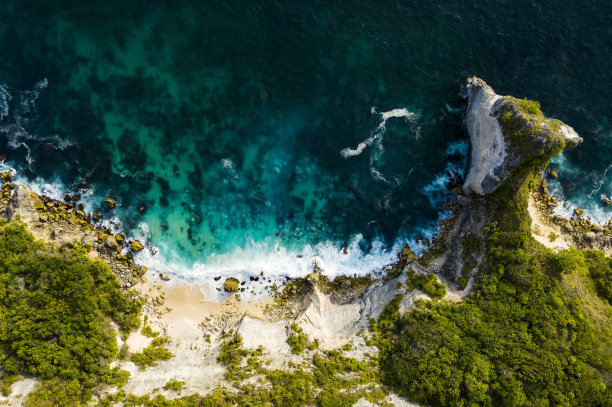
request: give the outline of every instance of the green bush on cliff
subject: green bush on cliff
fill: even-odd
[[[524,111],[533,115],[537,115],[541,114],[541,110],[540,103],[537,101],[530,100],[526,98],[522,99],[514,99],[514,103],[518,106],[520,110]]]
[[[32,395],[32,405],[52,405],[42,399],[56,400],[60,394],[43,394],[61,388],[66,395],[88,396],[88,390],[95,385],[108,369],[108,364],[117,354],[116,335],[111,325],[111,319],[116,321],[121,330],[128,331],[137,327],[141,304],[121,291],[119,283],[106,264],[100,261],[92,261],[86,255],[88,247],[67,245],[55,250],[45,246],[41,241],[36,241],[21,222],[5,223],[0,224],[0,363],[8,374],[26,374],[52,381],[40,383],[38,392]],[[63,398],[60,404],[69,405]]]
[[[584,253],[585,262],[589,270],[589,274],[593,281],[597,292],[600,296],[608,301],[612,306],[612,259],[605,257],[602,252],[594,251],[588,251]]]
[[[522,167],[487,200],[494,220],[484,231],[485,236],[484,261],[480,267],[471,296],[458,304],[420,302],[416,308],[400,316],[393,301],[377,323],[380,352],[380,364],[384,380],[399,393],[421,403],[433,406],[612,406],[611,380],[612,364],[612,309],[595,296],[588,296],[592,286],[602,298],[609,299],[612,262],[600,253],[571,250],[554,253],[532,239],[527,208],[528,192],[537,185],[537,171],[545,163],[534,161]]]
[[[408,282],[409,287],[418,289],[424,293],[434,300],[442,299],[446,294],[446,286],[443,284],[438,282],[437,276],[434,274],[419,274],[415,273],[413,269],[409,267],[408,274]]]
[[[169,340],[165,337],[158,337],[153,339],[150,345],[144,348],[142,352],[138,353],[133,353],[131,356],[131,361],[142,369],[152,366],[156,366],[158,361],[163,360],[169,360],[175,356],[164,346]]]

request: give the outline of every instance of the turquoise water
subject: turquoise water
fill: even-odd
[[[120,229],[160,248],[158,255],[141,254],[139,261],[192,279],[235,272],[298,275],[308,272],[315,258],[329,274],[365,274],[392,260],[398,247],[408,241],[417,251],[423,247],[414,239],[433,235],[452,187],[465,171],[467,144],[461,116],[465,78],[472,73],[483,78],[500,93],[539,99],[545,113],[569,123],[586,139],[584,145],[553,163],[561,175],[552,189],[569,203],[565,211],[579,204],[600,221],[608,219],[611,210],[600,205],[601,195],[612,194],[610,159],[612,80],[610,72],[611,12],[607,2],[497,2],[479,5],[459,1],[429,2],[389,2],[355,1],[330,6],[329,2],[263,2],[241,1],[119,2],[106,0],[73,5],[69,2],[5,2],[0,9],[0,156],[4,167],[14,167],[21,178],[50,194],[82,193],[90,210],[101,210],[107,223],[120,223]],[[102,199],[115,196],[120,204],[114,212],[100,206]]]

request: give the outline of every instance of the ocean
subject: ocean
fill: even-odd
[[[327,275],[370,275],[395,259],[397,251],[407,243],[418,253],[424,249],[422,238],[432,239],[445,212],[444,204],[465,174],[469,147],[463,121],[467,76],[478,75],[499,93],[539,100],[544,113],[568,123],[585,139],[583,145],[558,157],[550,164],[560,175],[548,185],[564,204],[557,210],[567,216],[578,206],[599,223],[609,220],[612,209],[602,204],[602,197],[612,195],[612,72],[612,7],[605,1],[508,1],[484,2],[450,1],[172,1],[8,1],[0,5],[0,169],[15,168],[19,182],[26,182],[38,192],[60,198],[66,193],[80,195],[88,210],[102,213],[106,225],[157,247],[157,255],[144,250],[135,260],[185,281],[208,281],[220,275],[304,276],[316,262]],[[119,207],[111,210],[102,203],[107,197],[115,197]]]

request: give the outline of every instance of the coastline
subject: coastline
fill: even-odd
[[[19,219],[26,222],[27,227],[36,237],[59,245],[76,242],[89,244],[92,249],[88,254],[88,258],[104,260],[110,266],[125,290],[132,290],[145,300],[141,316],[153,330],[169,339],[168,347],[175,357],[157,366],[141,369],[129,361],[114,361],[110,367],[118,367],[130,373],[130,379],[122,390],[138,396],[154,393],[173,398],[177,396],[176,392],[162,389],[169,380],[177,380],[186,383],[180,395],[208,394],[217,387],[232,388],[232,383],[225,378],[226,368],[217,361],[226,335],[235,331],[243,336],[245,349],[263,348],[268,368],[285,370],[311,356],[313,351],[296,355],[287,343],[293,322],[297,322],[309,341],[318,343],[318,349],[331,350],[349,346],[351,355],[361,359],[367,355],[374,355],[378,352],[368,341],[369,320],[380,316],[386,304],[399,294],[406,294],[400,308],[404,312],[414,307],[417,301],[429,297],[418,290],[408,290],[406,274],[392,275],[385,279],[343,277],[332,282],[325,277],[313,274],[304,279],[286,280],[286,284],[277,286],[267,294],[257,294],[245,300],[236,293],[228,293],[225,301],[218,301],[219,287],[175,281],[166,282],[158,277],[148,278],[146,269],[136,264],[131,256],[122,254],[111,231],[97,227],[89,221],[94,215],[64,216],[62,212],[71,209],[70,205],[36,194],[24,185],[13,185],[8,182],[3,184],[3,190],[15,191],[0,210],[6,210],[8,220]],[[128,353],[142,352],[153,341],[139,330],[130,334],[125,340],[117,336],[118,347],[126,345]],[[19,381],[7,399],[11,402],[21,402],[17,391],[31,390],[37,382],[36,378]],[[397,406],[417,406],[391,393],[388,397]],[[446,298],[457,302],[462,297],[450,290]],[[101,393],[100,397],[111,395],[117,390],[109,389],[110,393]],[[427,270],[414,264],[422,273]],[[360,405],[371,405],[365,400]]]
[[[574,286],[592,296],[586,313],[605,325],[605,302],[589,293],[585,276],[571,275],[573,292],[564,293],[572,270],[526,269],[532,255],[537,267],[561,264],[568,248],[606,250],[612,243],[610,227],[600,227],[577,213],[570,220],[552,214],[556,201],[549,194],[540,168],[551,155],[565,148],[568,141],[546,127],[536,129],[551,152],[532,157],[526,147],[508,142],[503,159],[472,164],[469,171],[481,171],[455,193],[457,198],[445,206],[453,215],[441,222],[441,231],[419,258],[406,246],[397,255],[397,261],[382,269],[380,277],[337,276],[333,281],[316,267],[303,278],[289,279],[261,294],[242,296],[248,282],[232,278],[216,283],[224,287],[186,283],[162,274],[146,277],[152,272],[134,262],[134,254],[145,249],[144,245],[91,222],[96,217],[70,204],[34,194],[26,185],[14,185],[4,172],[0,210],[9,221],[22,220],[34,235],[56,246],[82,244],[89,258],[106,262],[126,292],[133,292],[142,300],[141,329],[116,335],[120,356],[109,365],[127,376],[124,384],[97,387],[93,401],[121,402],[131,398],[146,406],[152,396],[169,400],[187,397],[230,400],[232,406],[242,397],[256,397],[261,393],[291,389],[294,398],[301,390],[290,387],[305,380],[309,390],[322,397],[331,392],[335,400],[350,397],[352,406],[384,405],[417,406],[392,390],[420,401],[426,400],[422,394],[408,393],[400,384],[407,379],[396,372],[414,374],[414,383],[421,384],[421,374],[404,366],[431,353],[421,351],[438,342],[441,350],[454,344],[440,338],[451,334],[463,339],[460,329],[466,323],[467,335],[482,326],[486,343],[491,327],[499,327],[509,319],[494,320],[497,307],[529,307],[530,303],[517,304],[515,296],[533,276],[541,276],[551,286],[533,285],[537,298],[547,295],[546,287],[570,298],[575,294]],[[502,97],[502,109],[512,109],[522,129],[531,128],[533,119],[515,107],[516,99]],[[27,378],[14,387],[7,402],[19,402],[16,391],[32,390],[37,380]],[[441,323],[463,315],[455,310],[467,312],[468,320],[458,319],[458,325],[432,328],[432,320]],[[495,280],[504,277],[504,267],[508,267],[505,297],[499,297]],[[488,122],[487,126],[499,126],[505,138],[504,122]],[[552,272],[559,272],[561,285],[549,278]],[[517,313],[515,323],[525,324],[523,311]],[[144,355],[157,353],[159,358],[143,362]],[[500,173],[499,166],[507,174],[503,180],[492,176]],[[393,342],[417,339],[416,351],[410,343]],[[476,133],[472,130],[470,136],[486,137],[487,131]],[[389,384],[383,373],[398,376]],[[304,403],[314,401],[313,394],[304,395]],[[361,398],[350,392],[354,389],[364,390]],[[567,318],[567,311],[560,307],[559,318]],[[437,367],[428,373],[438,380]],[[471,295],[477,284],[486,287]],[[442,358],[433,356],[432,363],[441,363]],[[471,318],[484,318],[473,326]],[[472,346],[477,334],[464,346]],[[493,93],[492,89],[481,85],[485,92]],[[545,247],[531,245],[534,239]],[[219,302],[219,290],[226,291]],[[514,333],[513,324],[504,327]],[[459,369],[454,362],[446,367]],[[552,297],[558,307],[560,297]],[[477,77],[471,85],[480,86]],[[538,119],[542,112],[530,114]],[[488,114],[489,104],[481,114]]]

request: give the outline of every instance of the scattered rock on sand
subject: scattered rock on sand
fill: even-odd
[[[238,279],[231,277],[225,280],[224,284],[224,288],[226,292],[235,292],[238,290],[239,284],[240,283]]]
[[[171,279],[168,275],[163,273],[159,273],[160,279],[164,281],[169,281]]]

